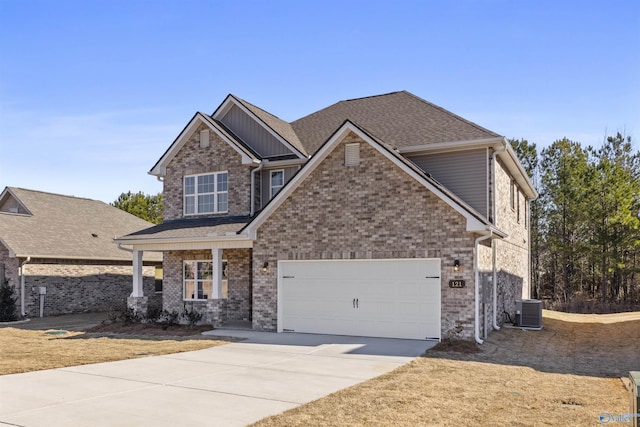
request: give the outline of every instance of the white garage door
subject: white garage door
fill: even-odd
[[[440,338],[440,259],[395,259],[391,260],[344,260],[278,261],[278,330],[312,333],[419,339]]]

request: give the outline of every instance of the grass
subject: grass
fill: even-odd
[[[512,426],[578,426],[599,425],[599,415],[604,412],[617,415],[630,412],[628,392],[619,377],[628,375],[628,370],[640,370],[640,312],[605,315],[584,315],[553,312],[544,310],[544,330],[535,332],[504,328],[490,335],[479,353],[428,351],[424,356],[392,372],[275,416],[259,421],[254,427],[307,426],[416,426],[450,426],[471,425]]]
[[[131,337],[103,336],[81,332],[55,331],[36,331],[13,328],[0,328],[0,375],[19,373],[87,364],[121,360],[156,355],[161,355],[202,349],[224,344],[224,341],[207,339],[171,338],[165,338],[153,337],[145,339]]]

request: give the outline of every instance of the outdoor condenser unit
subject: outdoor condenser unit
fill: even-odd
[[[536,328],[542,328],[542,301],[529,299],[529,300],[516,301],[516,324],[521,327]]]

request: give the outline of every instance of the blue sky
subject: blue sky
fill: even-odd
[[[565,136],[586,145],[599,146],[606,135],[622,130],[634,137],[636,151],[640,137],[640,1],[616,1],[466,1],[333,1],[271,1],[0,0],[0,187],[15,186],[110,201],[125,191],[161,192],[161,183],[147,173],[197,110],[211,114],[229,92],[290,121],[341,100],[404,89],[507,137],[525,138],[542,148]]]

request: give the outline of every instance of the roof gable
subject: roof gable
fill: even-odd
[[[467,219],[466,229],[471,232],[484,232],[490,230],[495,232],[497,236],[502,237],[506,234],[496,229],[483,216],[445,188],[432,179],[417,167],[397,153],[383,141],[373,136],[357,125],[347,120],[343,125],[339,127],[327,141],[323,144],[303,167],[264,208],[241,232],[246,232],[250,237],[255,239],[257,235],[257,230],[266,220],[312,172],[335,148],[351,131],[385,157],[463,216]]]
[[[246,144],[253,146],[254,142],[251,140],[261,131],[268,135],[280,144],[287,151],[275,153],[273,155],[282,155],[288,152],[294,154],[300,158],[307,158],[307,152],[290,124],[274,115],[229,93],[225,100],[214,112],[211,116],[214,120],[218,120],[226,124],[232,131],[240,136]],[[268,157],[273,154],[266,152],[262,153],[264,149],[257,146],[254,149],[264,157]],[[242,126],[238,122],[244,118],[248,118],[251,121],[244,121]]]
[[[154,225],[126,212],[100,201],[61,195],[12,187],[8,187],[2,194],[9,192],[21,201],[30,211],[31,215],[21,215],[0,213],[0,239],[10,252],[11,256],[58,259],[107,260],[131,261],[131,254],[119,248],[113,241],[114,236],[130,233]],[[162,259],[150,253],[145,259]]]
[[[192,133],[196,131],[200,124],[204,124],[224,141],[228,144],[241,156],[243,164],[251,164],[260,157],[248,147],[243,144],[235,135],[222,125],[209,116],[201,112],[197,112],[162,156],[150,170],[149,174],[157,176],[163,176],[166,172],[166,167],[188,141]]]
[[[31,215],[31,213],[26,207],[13,192],[8,186],[0,195],[0,212],[5,213],[14,214]]]
[[[309,153],[315,152],[345,120],[356,123],[394,148],[457,141],[467,141],[500,137],[499,135],[416,96],[406,91],[400,91],[387,94],[342,101],[292,122],[293,128]]]

